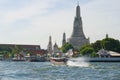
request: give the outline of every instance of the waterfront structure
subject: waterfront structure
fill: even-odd
[[[62,46],[66,43],[66,35],[64,31],[63,35]]]
[[[40,62],[47,61],[46,56],[47,58],[47,50],[42,49],[40,50],[29,50],[28,52],[33,54],[27,54],[27,56],[25,56],[26,61],[35,62],[33,61]]]
[[[49,42],[47,48],[47,50],[48,54],[52,55],[53,52],[52,47],[52,38],[53,37],[49,36]]]
[[[42,49],[41,49],[40,45],[32,45],[18,44],[0,44],[0,48],[2,55],[1,54],[2,58],[0,59],[5,60],[10,60],[21,61],[25,60],[27,55],[29,54],[30,57],[34,55],[35,57],[38,56],[36,57],[41,56],[45,56],[47,52],[46,50]],[[7,53],[10,52],[11,54],[11,50],[14,55],[9,56],[9,54]],[[9,51],[7,52],[3,51],[5,50],[7,50]]]
[[[69,43],[73,45],[73,47],[78,48],[79,48],[84,45],[87,44],[89,44],[89,39],[86,39],[86,38],[83,31],[82,20],[80,12],[80,7],[81,6],[77,5],[76,10],[76,14],[73,25],[73,31],[71,36],[68,40]]]
[[[40,45],[31,45],[19,44],[0,44],[0,48],[11,48],[9,49],[13,48],[18,47],[25,49],[23,50],[37,50],[41,49]]]

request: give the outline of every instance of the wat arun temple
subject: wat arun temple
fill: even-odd
[[[82,20],[80,12],[80,7],[81,6],[77,5],[76,10],[76,14],[73,25],[73,31],[71,37],[67,39],[69,41],[66,41],[66,35],[64,32],[63,35],[62,46],[67,42],[71,44],[74,48],[79,48],[83,46],[83,45],[90,44],[89,37],[88,40],[85,36],[83,31]],[[59,52],[57,51],[59,50],[57,45],[56,42],[53,48],[52,44],[52,38],[50,35],[49,40],[49,42],[47,48],[48,53],[57,52]],[[56,50],[53,50],[54,49]]]
[[[82,20],[80,12],[80,7],[81,6],[77,5],[76,10],[76,14],[73,25],[73,31],[71,36],[68,40],[69,43],[73,45],[73,47],[78,48],[79,48],[84,45],[87,44],[91,43],[89,42],[89,38],[87,39],[84,34],[83,29]]]

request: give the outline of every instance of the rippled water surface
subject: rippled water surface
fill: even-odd
[[[87,66],[55,66],[53,65],[49,62],[2,62],[1,60],[0,65],[0,80],[120,80],[120,65],[119,61],[117,64],[117,62],[113,63],[105,63],[101,62],[97,63],[93,62],[95,63],[89,63],[89,65]]]

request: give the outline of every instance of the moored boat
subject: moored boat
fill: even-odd
[[[91,62],[120,62],[120,58],[112,58],[114,57],[110,58],[101,58],[98,57],[94,58],[88,58],[84,61]]]
[[[25,61],[25,59],[13,58],[12,57],[12,61]]]

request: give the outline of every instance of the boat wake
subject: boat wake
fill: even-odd
[[[83,58],[73,58],[67,61],[67,65],[69,66],[78,67],[88,67],[89,65],[89,63],[85,61],[85,58],[81,57]]]

